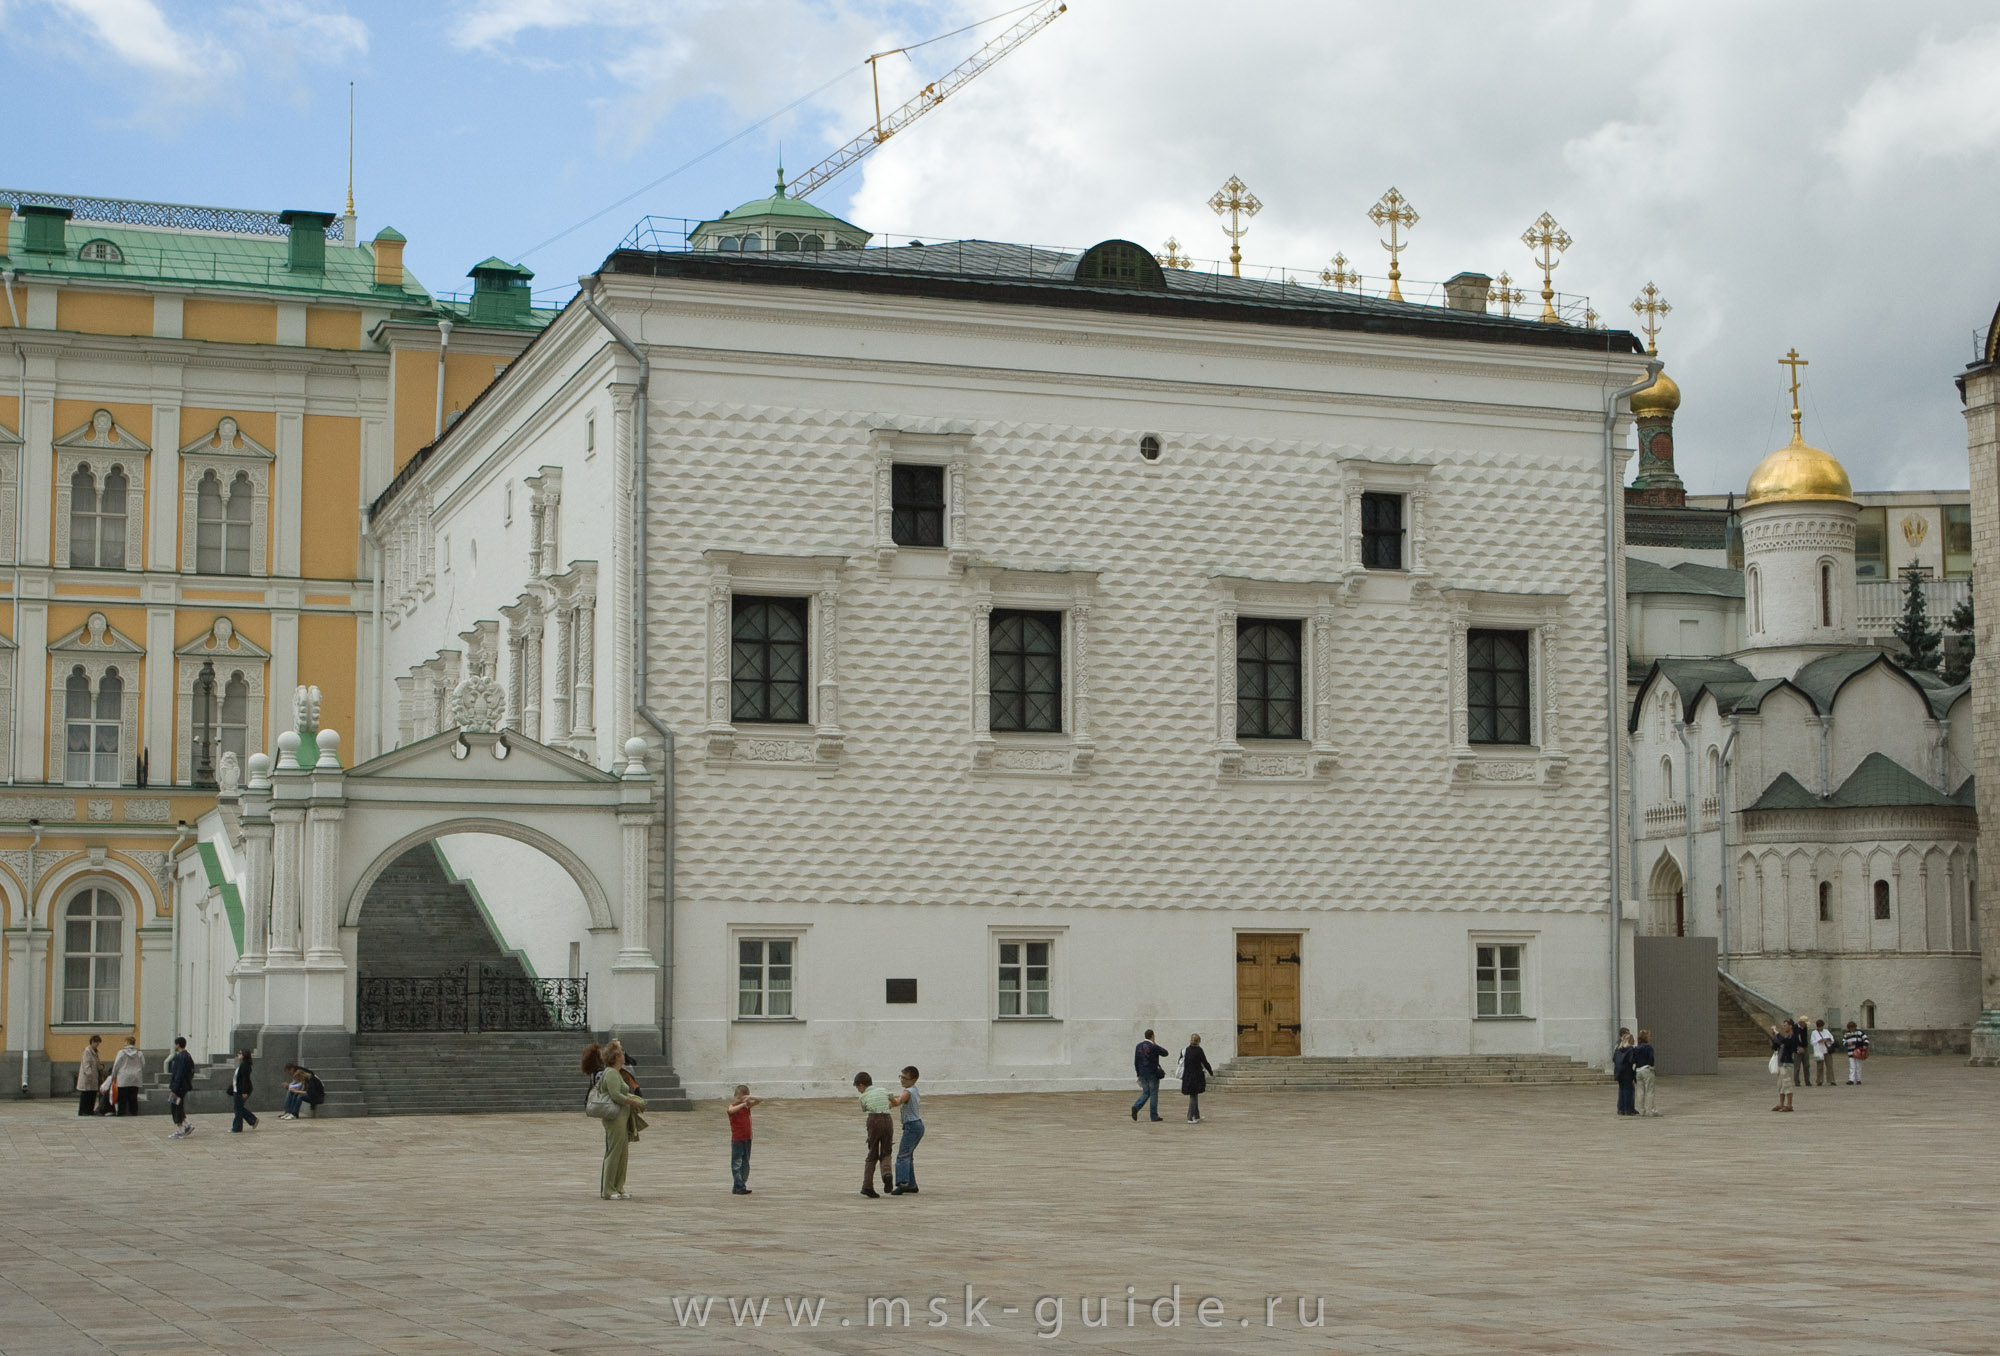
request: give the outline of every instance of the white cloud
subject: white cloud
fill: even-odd
[[[56,5],[89,25],[98,39],[118,58],[145,71],[168,76],[191,75],[214,64],[217,55],[203,41],[175,30],[152,0],[55,0]]]
[[[1832,140],[1833,151],[1851,168],[1870,171],[1902,157],[1962,156],[2000,143],[2000,28],[1993,25],[1944,42],[1931,35],[1907,65],[1874,79],[1849,109],[1844,123]]]

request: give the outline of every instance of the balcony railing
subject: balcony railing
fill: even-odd
[[[1858,581],[1858,607],[1857,630],[1865,636],[1889,635],[1904,612],[1906,583],[1901,579],[1865,579]],[[1926,579],[1919,581],[1931,623],[1941,628],[1945,620],[1971,596],[1971,581],[1961,579]]]
[[[1646,832],[1649,836],[1684,831],[1688,807],[1683,802],[1655,806],[1646,810],[1643,817]]]

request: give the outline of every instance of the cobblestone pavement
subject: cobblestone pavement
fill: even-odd
[[[632,1201],[597,1200],[598,1124],[579,1114],[278,1123],[234,1137],[213,1117],[187,1142],[168,1142],[165,1117],[83,1121],[63,1102],[0,1104],[0,1352],[15,1356],[78,1352],[378,1353],[987,1350],[996,1343],[1154,1353],[1165,1348],[1445,1352],[1994,1352],[2000,1345],[1993,1258],[2000,1253],[2000,1186],[1990,1145],[2000,1114],[2000,1073],[1944,1060],[1876,1059],[1864,1088],[1803,1089],[1794,1116],[1776,1116],[1762,1063],[1733,1061],[1719,1077],[1662,1079],[1660,1120],[1616,1119],[1610,1087],[1210,1096],[1205,1124],[1186,1125],[1181,1097],[1165,1094],[1166,1123],[1133,1125],[1119,1094],[929,1098],[917,1198],[859,1199],[862,1118],[848,1102],[771,1102],[757,1110],[751,1197],[729,1195],[726,1122],[713,1103],[688,1116],[659,1115],[632,1155]],[[1155,1327],[1152,1301],[1179,1286],[1179,1327]],[[1301,1330],[1299,1296],[1324,1300],[1325,1328]],[[761,1327],[731,1319],[746,1297],[770,1300]]]

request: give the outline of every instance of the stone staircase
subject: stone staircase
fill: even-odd
[[[362,1091],[360,1075],[350,1059],[318,1059],[311,1066],[326,1088],[326,1096],[316,1115],[321,1118],[366,1116],[370,1111]],[[188,1113],[196,1115],[223,1115],[234,1110],[229,1090],[234,1074],[234,1059],[229,1055],[213,1055],[210,1062],[196,1067],[193,1087],[188,1096]],[[261,1116],[282,1112],[287,1084],[281,1064],[259,1063],[253,1067],[254,1091],[250,1100],[251,1108]],[[169,1108],[165,1068],[148,1068],[143,1110],[166,1114]]]
[[[518,952],[506,951],[470,888],[446,873],[434,844],[425,843],[405,852],[384,870],[370,890],[357,940],[357,972],[365,977],[404,978],[445,974],[470,964],[497,967],[510,976],[527,976]]]
[[[1766,1026],[1758,1014],[1752,1013],[1726,984],[1718,987],[1718,1057],[1723,1058],[1768,1058],[1771,1048]]]
[[[1235,1059],[1217,1070],[1211,1086],[1232,1092],[1320,1091],[1395,1088],[1586,1084],[1602,1085],[1610,1075],[1578,1061],[1547,1054],[1520,1055],[1380,1057],[1248,1057]]]
[[[370,1115],[548,1112],[581,1112],[588,1082],[579,1070],[580,1053],[595,1038],[587,1032],[557,1033],[417,1033],[357,1035],[352,1054],[360,1088]],[[693,1109],[678,1079],[660,1059],[639,1060],[638,1072],[650,1112]]]

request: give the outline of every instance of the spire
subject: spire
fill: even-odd
[[[343,228],[343,240],[349,247],[358,248],[360,244],[354,197],[354,172],[355,84],[350,80],[350,101],[347,191]]]
[[[786,187],[784,171],[780,160],[777,171],[777,179],[774,191],[774,198],[782,199],[786,197]]]

